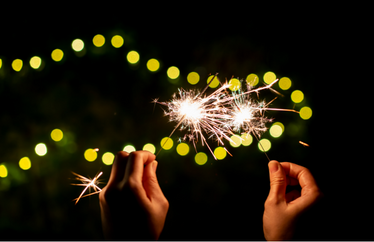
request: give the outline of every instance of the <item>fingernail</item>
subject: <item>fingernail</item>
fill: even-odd
[[[268,165],[270,173],[274,173],[275,172],[279,169],[279,165],[278,162],[274,161],[270,161]]]
[[[158,162],[157,161],[153,161],[151,164],[152,168],[154,171],[155,172],[156,172],[158,164]]]

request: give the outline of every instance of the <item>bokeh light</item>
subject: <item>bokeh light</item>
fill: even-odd
[[[258,144],[258,147],[260,151],[265,151],[265,152],[269,151],[271,147],[271,143],[270,140],[269,140],[265,138],[263,139],[261,139]]]
[[[47,148],[45,144],[44,143],[40,143],[36,145],[35,150],[36,154],[40,156],[42,156],[46,155],[47,151]]]
[[[83,50],[84,46],[84,42],[80,39],[77,39],[73,40],[73,41],[71,45],[73,50],[77,52],[79,52]]]
[[[2,66],[2,59],[0,59],[0,70]]]
[[[12,62],[12,66],[13,70],[17,71],[18,72],[22,69],[23,65],[23,61],[20,59],[16,59]]]
[[[246,79],[246,82],[251,86],[256,86],[258,84],[259,80],[258,76],[256,74],[252,73],[253,74],[249,74]]]
[[[189,152],[189,148],[188,144],[181,142],[183,143],[179,143],[176,148],[177,153],[182,156],[184,156],[188,154]]]
[[[216,75],[213,80],[210,84],[209,86],[210,88],[214,88],[218,87],[219,83],[220,84],[218,79]],[[214,75],[210,75],[207,79],[207,84],[210,82]]]
[[[151,152],[153,154],[155,154],[156,148],[153,144],[149,143],[148,143],[143,146],[143,150],[145,150]]]
[[[291,94],[291,100],[295,103],[299,103],[303,101],[304,97],[304,95],[302,91],[298,90],[294,90]]]
[[[274,73],[270,71],[269,71],[265,73],[263,78],[265,83],[268,84],[269,84],[276,80],[276,76],[275,73]]]
[[[269,130],[270,135],[275,138],[277,138],[281,136],[284,131],[284,125],[279,122],[277,122],[273,124]]]
[[[63,132],[59,129],[55,129],[51,132],[51,136],[52,140],[56,141],[57,142],[62,140],[63,136]]]
[[[94,45],[97,47],[102,47],[105,43],[105,37],[103,35],[99,34],[98,34],[94,36],[93,40],[92,40]]]
[[[1,164],[0,167],[0,177],[3,178],[7,177],[8,173],[8,171],[5,165],[3,164]]]
[[[31,58],[29,64],[30,62],[30,66],[34,69],[38,69],[41,65],[42,61],[40,57],[36,56],[35,56]]]
[[[279,87],[283,90],[287,90],[291,87],[292,83],[290,79],[291,78],[286,77],[282,77],[279,81]]]
[[[102,158],[102,162],[106,165],[112,165],[114,160],[115,156],[114,154],[110,152],[107,152],[103,154]]]
[[[123,152],[124,151],[128,153],[130,153],[136,151],[135,147],[132,145],[127,145],[123,148]]]
[[[196,72],[190,72],[187,77],[187,81],[192,85],[194,85],[198,83],[200,79],[200,77],[198,73]]]
[[[84,157],[87,161],[91,162],[95,161],[97,157],[97,153],[95,149],[90,148],[88,149],[84,152]]]
[[[251,134],[247,133],[245,133],[241,135],[242,140],[241,143],[244,146],[248,146],[253,142],[253,138]]]
[[[306,106],[302,108],[301,107],[299,114],[302,119],[307,120],[311,118],[312,114],[312,109],[310,107]]]
[[[160,63],[157,59],[151,58],[153,59],[148,60],[147,65],[146,63],[148,70],[149,70],[153,72],[157,71],[160,67]]]
[[[222,147],[218,147],[216,148],[215,148],[214,152],[213,152],[217,159],[220,160],[224,159],[225,158],[227,154],[226,150]]]
[[[235,147],[235,148],[240,146],[242,142],[242,140],[240,136],[237,135],[233,135],[230,137],[232,141],[230,141],[230,145],[233,147]]]
[[[236,91],[240,89],[241,87],[241,83],[238,79],[234,78],[232,78],[229,82],[230,85],[229,88],[231,91]]]
[[[199,165],[203,165],[208,161],[208,157],[204,152],[200,152],[196,154],[194,160],[195,158],[195,162]]]
[[[57,62],[61,61],[64,55],[63,51],[60,49],[56,49],[52,51],[51,56],[52,59]]]
[[[167,76],[171,79],[177,79],[179,77],[180,73],[179,69],[177,67],[173,66],[172,66],[168,68],[167,72]]]
[[[118,35],[116,35],[112,37],[111,42],[112,46],[116,48],[118,48],[122,47],[123,43],[124,45],[124,40],[122,36]]]
[[[29,158],[28,157],[24,157],[20,159],[19,163],[19,167],[24,170],[27,170],[31,168],[31,162]]]
[[[127,57],[126,57],[128,62],[132,64],[136,64],[139,61],[140,57],[138,53],[139,52],[134,51],[130,51],[127,55]]]
[[[168,150],[172,148],[173,146],[173,140],[171,138],[165,137],[161,140],[160,144],[163,149]]]

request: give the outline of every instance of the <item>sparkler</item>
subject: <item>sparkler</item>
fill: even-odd
[[[101,172],[96,176],[92,179],[87,178],[79,174],[72,172],[76,177],[75,179],[82,182],[82,184],[73,184],[71,185],[81,186],[85,186],[84,190],[81,193],[79,197],[74,199],[73,201],[76,200],[75,204],[77,204],[80,199],[81,198],[96,194],[101,192],[101,188],[97,186],[100,182],[99,183],[98,178],[104,173],[102,172]],[[83,195],[86,191],[88,188],[89,192],[90,192],[91,187],[93,188],[95,192],[90,193],[89,194]]]

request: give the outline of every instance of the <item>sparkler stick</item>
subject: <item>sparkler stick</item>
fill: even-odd
[[[96,194],[101,192],[101,188],[97,186],[99,184],[98,179],[103,173],[104,172],[101,172],[91,180],[91,179],[85,177],[79,174],[72,172],[73,174],[77,176],[75,179],[80,181],[83,183],[81,184],[70,184],[72,185],[81,186],[85,186],[84,190],[81,193],[79,197],[74,199],[73,201],[76,200],[75,204],[79,203],[78,202],[81,198]],[[88,188],[90,191],[91,186],[95,191],[95,192],[90,193],[83,196],[83,195],[86,191]]]

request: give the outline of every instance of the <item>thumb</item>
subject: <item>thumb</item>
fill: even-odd
[[[285,200],[285,195],[287,184],[287,178],[284,170],[282,166],[278,161],[273,160],[268,163],[269,170],[270,186],[269,198],[275,199],[275,201],[281,201]]]
[[[151,200],[160,196],[160,195],[163,196],[163,194],[158,182],[157,176],[156,175],[156,171],[158,163],[157,161],[153,161],[144,168],[143,185],[149,199]]]

